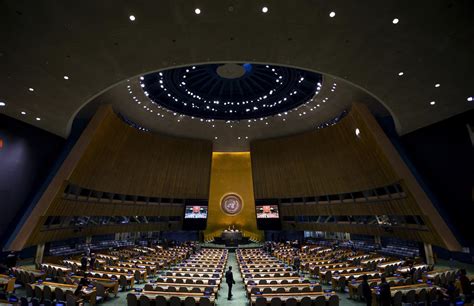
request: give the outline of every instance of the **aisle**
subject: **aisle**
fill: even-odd
[[[236,283],[233,287],[232,291],[233,295],[232,300],[227,300],[228,288],[225,282],[225,276],[223,279],[220,290],[218,292],[218,297],[216,305],[218,306],[229,305],[237,305],[241,306],[248,305],[248,299],[246,295],[242,277],[239,271],[235,253],[229,253],[228,259],[226,267],[227,272],[228,266],[232,266],[233,276],[234,274],[234,279]]]

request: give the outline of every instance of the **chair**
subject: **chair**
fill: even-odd
[[[172,296],[169,300],[169,305],[172,306],[181,306],[181,302],[180,298],[176,297],[177,296]]]
[[[138,303],[137,298],[135,294],[130,293],[128,294],[127,295],[127,305],[130,306],[138,306]]]
[[[318,296],[314,301],[314,306],[326,306],[326,300],[324,296]]]
[[[282,304],[282,300],[280,298],[276,297],[275,297],[271,299],[270,305],[273,306],[281,306]]]
[[[294,293],[299,291],[300,290],[296,287],[290,287],[289,292]]]
[[[40,287],[36,286],[35,285],[34,292],[34,297],[38,299],[40,301],[41,301],[43,297],[43,293]]]
[[[426,304],[427,300],[427,291],[425,289],[421,289],[418,293],[417,298],[418,303],[421,303]]]
[[[44,300],[51,300],[49,301],[53,300],[53,295],[50,287],[48,286],[44,286],[43,289],[43,296]]]
[[[179,290],[177,291],[182,292],[188,292],[188,289],[185,287],[179,287]]]
[[[309,287],[303,287],[301,291],[302,292],[311,292],[311,288]]]
[[[187,284],[192,284],[193,282],[193,280],[191,279],[186,279],[185,282]]]
[[[329,306],[338,306],[339,304],[339,297],[337,295],[333,295],[329,298],[328,305]]]
[[[158,286],[153,289],[151,290],[158,291],[167,291],[162,288],[163,287]]]
[[[97,283],[95,284],[96,288],[97,295],[96,300],[98,301],[102,301],[107,299],[109,295],[107,291],[102,283]]]
[[[267,284],[267,281],[265,280],[261,280],[260,279],[259,284]]]
[[[151,302],[149,298],[145,295],[141,295],[139,298],[139,302],[140,306],[151,306]]]
[[[152,285],[151,284],[147,284],[144,286],[144,290],[146,291],[150,291],[154,290]]]
[[[272,293],[272,289],[270,288],[263,288],[262,292],[265,293]]]
[[[195,306],[196,304],[196,302],[194,298],[192,297],[186,297],[184,301],[184,306]]]
[[[32,298],[31,301],[32,306],[40,306],[40,301],[36,298]]]
[[[262,297],[258,297],[256,300],[256,304],[254,305],[259,306],[267,306],[267,301],[266,299]]]
[[[322,286],[320,285],[316,285],[313,287],[313,291],[316,292],[322,292]]]
[[[169,292],[176,292],[177,291],[176,287],[170,286],[169,286],[167,290]]]
[[[155,305],[158,306],[166,306],[167,304],[166,298],[162,296],[157,296],[155,300]]]
[[[54,291],[55,299],[58,301],[64,301],[66,300],[64,292],[61,288],[56,287]]]
[[[21,297],[20,300],[20,305],[23,306],[29,306],[29,303],[27,298],[23,297]]]
[[[80,301],[77,297],[72,294],[67,294],[66,297],[66,305],[69,306],[76,306]]]
[[[211,303],[209,298],[203,297],[201,298],[200,298],[199,302],[199,306],[211,306]]]
[[[415,290],[410,290],[406,293],[405,298],[406,303],[410,303],[411,304],[415,303],[416,299],[416,294]]]
[[[286,300],[285,305],[288,306],[297,306],[297,300],[294,298],[290,298]]]
[[[184,280],[179,278],[177,279],[176,279],[175,283],[178,283],[183,284],[184,282]]]
[[[300,304],[302,306],[311,306],[312,304],[311,298],[307,297],[305,297],[301,299]]]
[[[34,294],[33,289],[31,285],[27,283],[26,285],[25,283],[26,294],[27,298],[31,298],[30,299],[34,297]]]
[[[401,291],[398,291],[394,294],[393,299],[393,306],[400,306],[402,305],[403,295]]]

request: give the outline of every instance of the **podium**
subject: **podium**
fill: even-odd
[[[238,231],[230,231],[226,230],[222,232],[221,237],[222,240],[226,246],[238,246],[238,244],[242,241],[243,237],[242,232]]]

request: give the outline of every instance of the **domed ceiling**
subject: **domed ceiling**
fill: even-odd
[[[234,120],[253,119],[276,115],[295,108],[306,102],[315,95],[319,93],[322,83],[322,78],[320,74],[294,68],[246,63],[226,63],[224,64],[211,64],[177,68],[149,74],[141,77],[140,82],[145,94],[157,105],[184,115],[207,119],[228,120]]]
[[[365,103],[375,115],[380,117],[390,115],[382,104],[365,91],[341,79],[303,69],[272,64],[221,62],[222,63],[200,64],[166,69],[131,78],[115,86],[99,96],[79,113],[80,118],[91,116],[99,104],[110,104],[126,123],[144,132],[154,132],[189,138],[207,139],[213,142],[214,151],[248,151],[251,140],[283,136],[311,130],[325,128],[337,123],[349,110],[353,102]]]

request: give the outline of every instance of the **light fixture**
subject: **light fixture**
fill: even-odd
[[[31,87],[27,89],[31,92],[35,91],[34,90],[34,88],[31,88]]]
[[[329,15],[331,18],[335,17],[336,13],[333,11],[332,12],[331,11]]]
[[[0,105],[1,107],[6,106],[6,103],[2,101],[0,101]]]
[[[36,116],[36,120],[39,121],[42,119],[38,117],[37,118]]]
[[[65,75],[62,77],[66,80],[69,80],[69,77],[66,75]]]
[[[194,13],[198,15],[202,12],[201,11],[199,8],[196,8],[194,12],[196,12]]]
[[[359,128],[356,128],[355,130],[355,134],[358,138],[360,136],[360,132]]]
[[[268,11],[268,7],[264,6],[263,8],[262,6],[262,11],[263,13],[267,13]]]
[[[134,15],[130,15],[129,17],[130,21],[135,21],[135,19],[136,19]]]
[[[398,18],[394,18],[392,21],[393,24],[398,24],[399,23],[399,19]]]
[[[21,112],[22,115],[26,115],[26,112],[24,111]]]
[[[219,138],[217,136],[213,138],[217,140]]]
[[[467,101],[471,102],[474,101],[474,97],[473,96],[469,96],[467,99]]]
[[[435,86],[435,88],[439,88],[440,87],[440,83],[436,83]]]
[[[435,105],[437,103],[435,101],[431,101],[430,104],[431,105]]]
[[[398,73],[398,76],[403,76],[404,75],[404,71],[403,73],[402,71]]]

